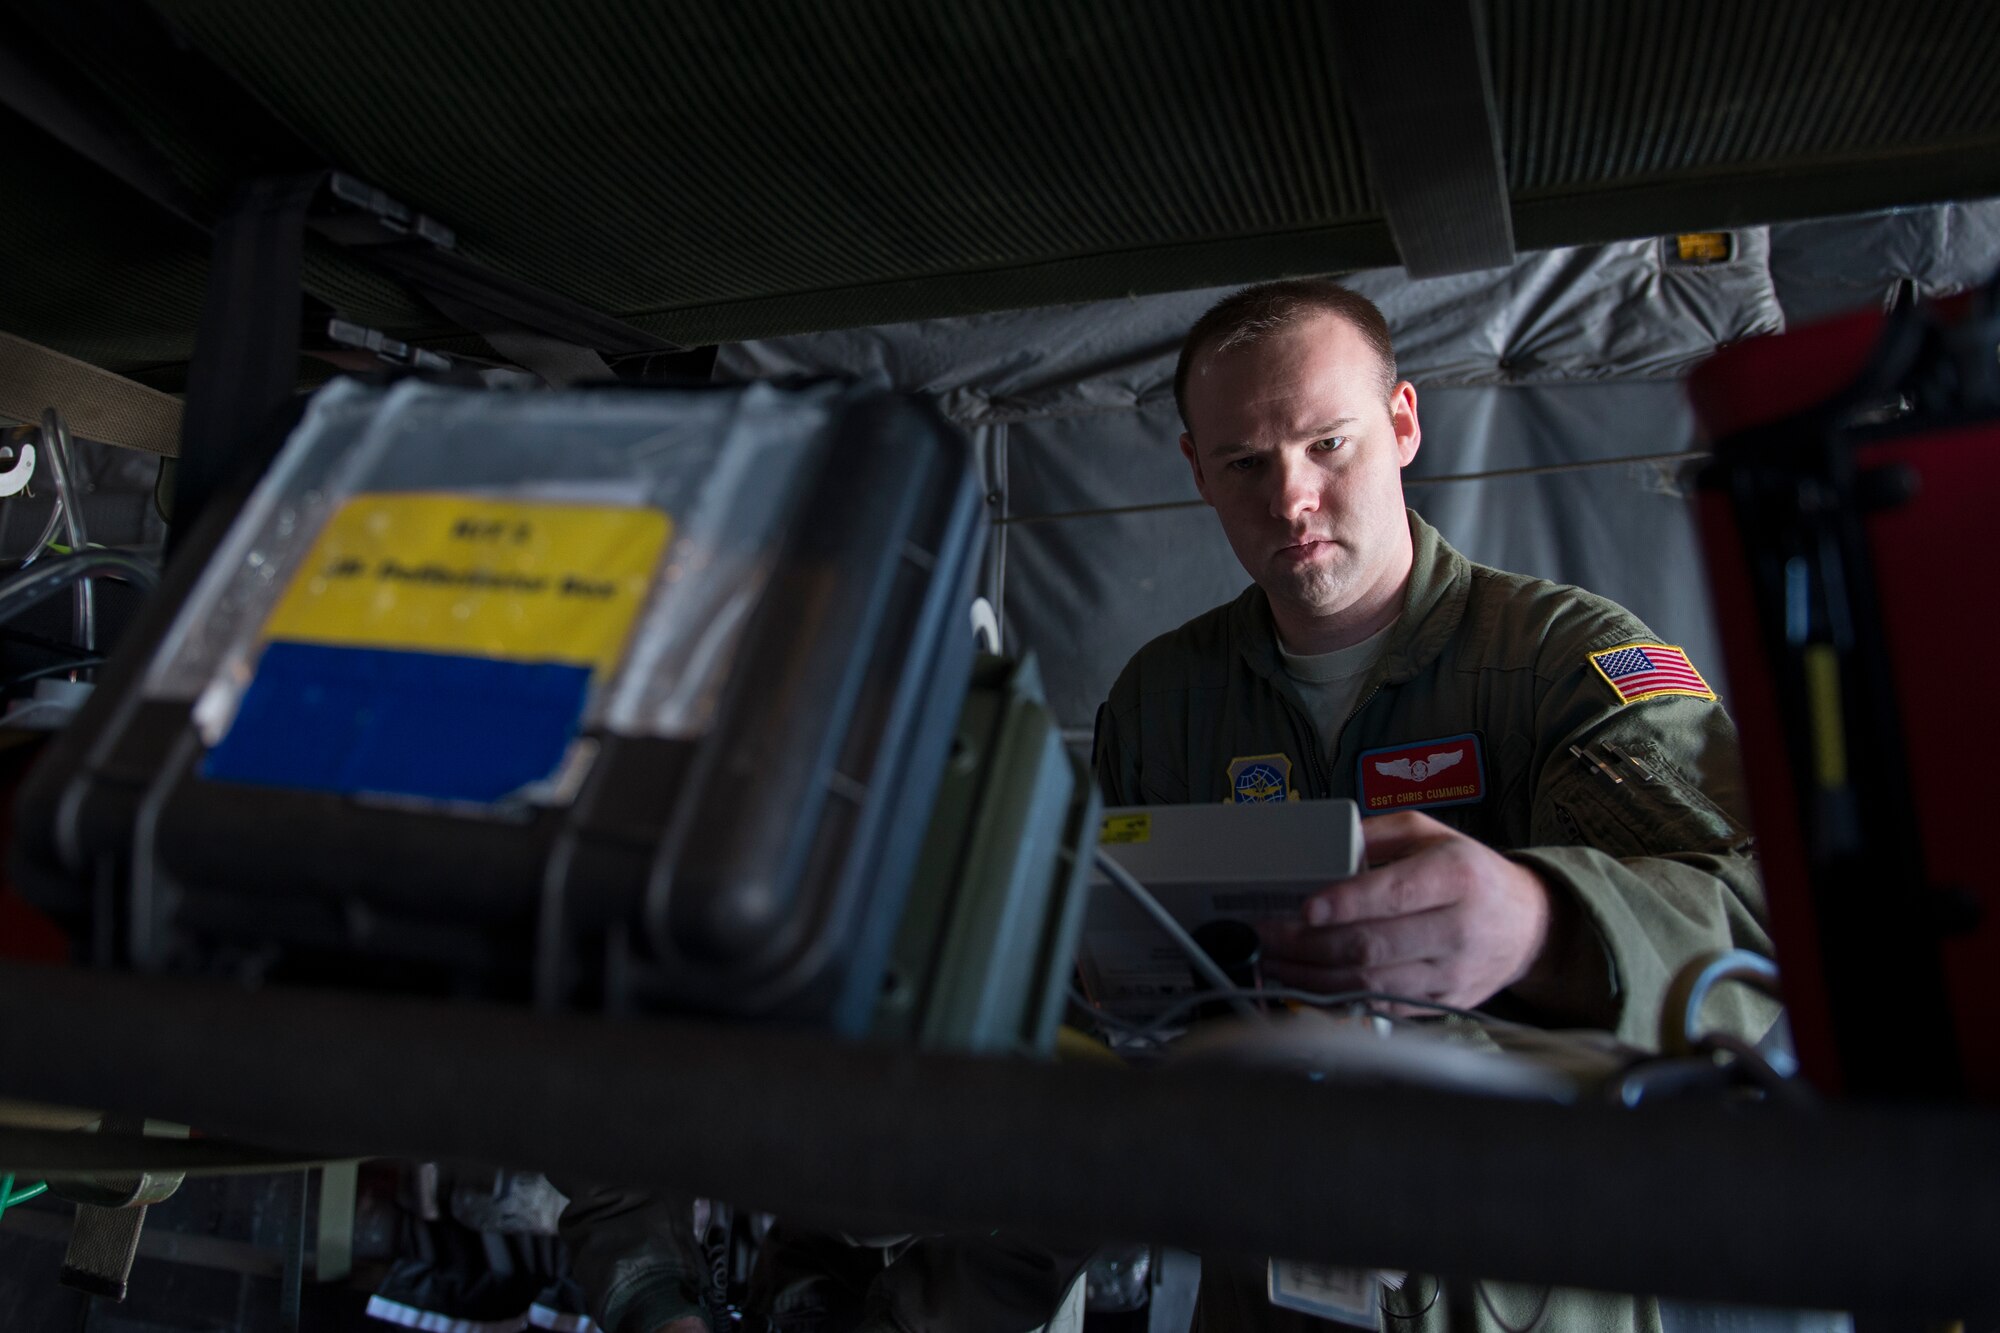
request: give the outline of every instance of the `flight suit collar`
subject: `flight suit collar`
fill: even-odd
[[[1371,677],[1380,685],[1396,685],[1414,678],[1441,653],[1464,618],[1472,581],[1472,564],[1415,512],[1406,510],[1413,543],[1413,564],[1400,616]],[[1232,609],[1238,651],[1252,671],[1290,694],[1290,681],[1279,656],[1277,632],[1266,595],[1254,584],[1238,598]]]

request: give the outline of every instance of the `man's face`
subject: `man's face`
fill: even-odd
[[[1197,356],[1185,392],[1190,431],[1180,439],[1201,496],[1216,511],[1228,540],[1249,575],[1278,606],[1309,617],[1336,616],[1356,605],[1369,606],[1398,590],[1409,569],[1410,551],[1399,470],[1415,457],[1420,441],[1414,386],[1402,381],[1385,397],[1379,356],[1345,319],[1323,312],[1247,346]]]

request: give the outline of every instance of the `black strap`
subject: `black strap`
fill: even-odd
[[[279,413],[288,404],[297,385],[303,303],[302,275],[306,218],[329,172],[253,181],[240,188],[215,229],[210,276],[188,380],[181,449],[168,544],[170,557],[211,499],[238,469],[251,465],[276,445],[270,437]]]
[[[1510,265],[1515,257],[1512,221],[1478,0],[1397,0],[1393,3],[1335,3],[1323,10],[1333,25],[1335,62],[1348,94],[1348,105],[1368,163],[1370,179],[1409,275],[1422,277]],[[1396,53],[1421,52],[1420,59],[1397,59]]]

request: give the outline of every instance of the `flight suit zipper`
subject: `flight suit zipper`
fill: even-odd
[[[1333,763],[1337,765],[1340,759],[1347,730],[1367,705],[1383,689],[1383,681],[1377,680],[1368,691],[1352,708],[1341,726],[1332,758]]]
[[[1324,768],[1318,734],[1310,716],[1281,691],[1274,691],[1282,708],[1287,712],[1293,727],[1294,739],[1301,753],[1304,776],[1300,794],[1304,799],[1327,799],[1331,792],[1329,776]]]
[[[1280,704],[1288,711],[1293,723],[1295,738],[1304,737],[1300,748],[1305,757],[1306,775],[1310,789],[1303,794],[1310,799],[1327,799],[1331,797],[1331,774],[1312,718],[1280,691],[1278,695]],[[1346,730],[1365,707],[1383,689],[1383,682],[1378,680],[1350,711],[1340,728],[1339,735],[1343,742]],[[1337,740],[1331,762],[1337,766],[1342,746]]]

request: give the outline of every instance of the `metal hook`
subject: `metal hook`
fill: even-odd
[[[27,488],[34,474],[37,458],[37,451],[33,442],[37,437],[32,427],[9,428],[4,435],[4,443],[0,443],[0,463],[10,464],[5,472],[0,472],[0,497],[10,497],[23,493]]]

